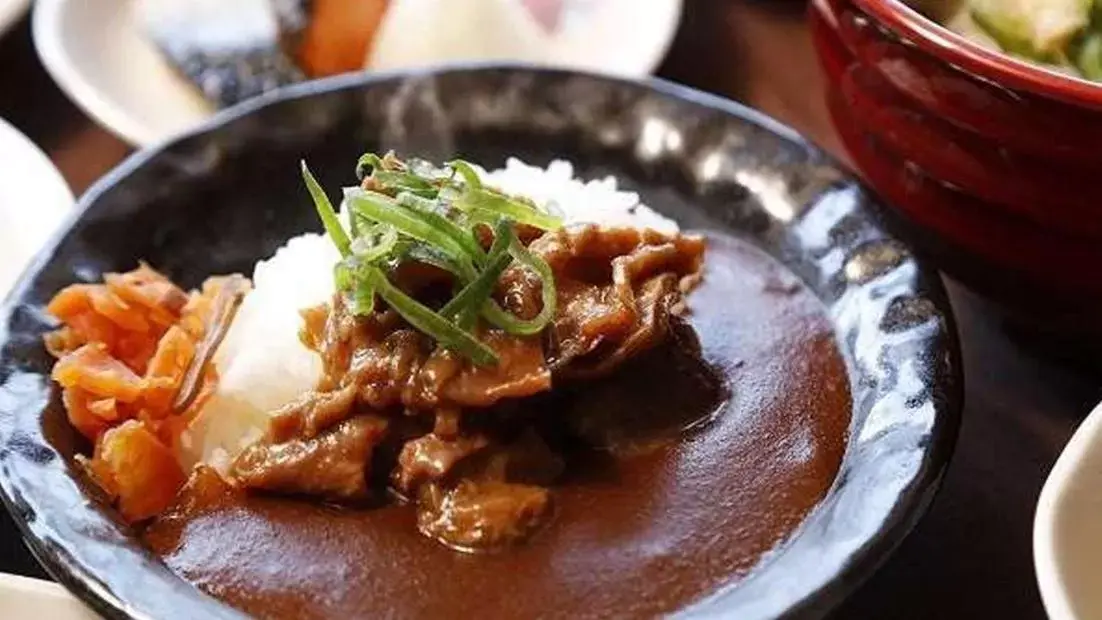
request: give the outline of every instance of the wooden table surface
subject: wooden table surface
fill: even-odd
[[[1030,352],[1007,334],[983,303],[960,287],[949,283],[962,341],[966,382],[966,404],[958,447],[944,487],[929,514],[880,571],[836,613],[836,618],[1043,618],[1032,567],[1031,530],[1034,505],[1046,475],[1077,423],[1102,397],[1102,383],[1088,373],[1054,363]],[[687,0],[686,14],[673,49],[661,72],[664,77],[722,94],[756,107],[796,128],[818,144],[844,159],[821,98],[822,81],[803,17],[803,3],[797,0]],[[0,114],[45,149],[78,195],[130,152],[128,146],[96,125],[67,100],[43,70],[33,49],[26,19],[0,41]],[[19,542],[7,515],[0,515],[0,570],[45,576]]]

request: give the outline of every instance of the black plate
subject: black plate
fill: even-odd
[[[350,164],[361,151],[394,149],[442,160],[458,154],[494,167],[512,153],[539,165],[558,157],[573,160],[584,177],[613,173],[685,227],[721,229],[754,242],[800,276],[828,308],[849,369],[855,403],[849,445],[834,489],[791,539],[769,555],[748,579],[684,611],[687,615],[720,613],[740,618],[823,615],[870,574],[910,530],[931,502],[955,442],[962,398],[958,347],[950,309],[937,275],[881,230],[872,198],[830,159],[779,124],[729,101],[660,81],[641,83],[553,70],[482,66],[412,74],[347,77],[303,85],[233,108],[193,133],[130,158],[85,194],[70,225],[37,259],[0,314],[0,488],[36,555],[53,575],[99,611],[113,617],[197,618],[238,617],[237,613],[193,589],[143,548],[75,472],[72,457],[84,444],[68,424],[49,378],[51,363],[39,336],[53,325],[41,308],[55,292],[74,281],[97,281],[105,271],[127,270],[143,258],[190,287],[212,273],[247,271],[289,237],[317,226],[305,203],[295,165],[305,156],[327,187],[350,179]]]

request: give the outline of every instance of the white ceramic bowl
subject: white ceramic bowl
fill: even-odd
[[[214,108],[168,65],[142,31],[135,0],[37,0],[32,21],[34,42],[45,67],[66,94],[103,126],[133,145],[146,147],[193,127],[214,113]],[[600,0],[595,21],[584,36],[572,37],[570,45],[555,46],[553,56],[534,62],[634,77],[646,76],[656,71],[675,35],[683,0]],[[406,66],[423,66],[428,61],[471,60],[467,58],[435,58],[421,50],[404,64],[401,57],[389,57],[385,63],[388,69]],[[486,36],[479,28],[461,28],[452,33],[455,37]],[[535,60],[527,55],[521,60]]]
[[[0,0],[0,36],[8,31],[22,16],[30,6],[31,0]]]
[[[0,618],[18,620],[38,618],[45,620],[94,620],[99,617],[60,586],[54,583],[35,579],[0,573]]]
[[[27,262],[49,238],[74,203],[72,193],[61,175],[43,152],[13,126],[0,118],[0,184],[0,299],[4,298],[8,290],[22,272]]]
[[[136,4],[133,0],[41,0],[35,3],[32,25],[34,42],[44,66],[64,92],[89,115],[124,140],[138,146],[148,145],[192,127],[213,113],[213,108],[177,76],[140,32],[137,25]]]
[[[1102,403],[1083,422],[1067,445],[1050,473],[1040,496],[1035,517],[1033,542],[1036,574],[1045,608],[1051,620],[1091,620],[1102,618]]]

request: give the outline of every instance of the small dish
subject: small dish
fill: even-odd
[[[585,179],[614,174],[654,208],[690,227],[736,234],[797,275],[824,306],[844,358],[854,403],[845,454],[833,486],[788,540],[773,549],[745,579],[726,579],[683,610],[687,615],[756,618],[823,616],[875,570],[917,522],[937,491],[955,442],[962,399],[959,354],[951,310],[938,276],[878,226],[876,202],[834,162],[785,127],[729,101],[661,81],[638,82],[583,73],[518,66],[463,66],[423,72],[347,76],[299,85],[239,106],[164,146],[137,153],[88,192],[67,228],[37,260],[0,316],[0,490],[33,550],[63,584],[108,617],[240,617],[172,573],[109,508],[88,497],[91,490],[72,464],[80,444],[48,379],[51,363],[39,336],[52,326],[41,307],[65,283],[88,281],[146,259],[186,286],[198,285],[204,274],[241,271],[313,223],[313,214],[286,198],[301,190],[292,171],[304,156],[315,162],[325,184],[341,177],[346,163],[365,149],[419,153],[439,161],[459,154],[496,166],[513,154],[542,165],[556,158],[572,159]],[[631,596],[657,596],[645,587]]]
[[[1083,422],[1067,445],[1050,473],[1039,498],[1034,524],[1033,540],[1035,568],[1043,603],[1051,620],[1083,620],[1102,617],[1102,592],[1098,588],[1098,575],[1102,573],[1102,498],[1102,403]]]
[[[122,139],[136,146],[148,146],[195,127],[216,112],[213,106],[172,69],[142,32],[136,2],[129,0],[41,0],[35,3],[32,28],[35,44],[44,65],[61,89],[91,117]],[[591,12],[594,19],[584,36],[571,37],[564,45],[554,47],[553,56],[541,59],[539,63],[632,77],[644,77],[657,69],[674,37],[680,18],[682,0],[651,0],[642,4],[629,0],[606,0]],[[385,60],[387,70],[435,64],[441,59],[409,49]],[[522,60],[517,58],[450,58],[444,60]],[[403,52],[415,55],[403,63]]]
[[[0,35],[6,33],[25,13],[31,4],[31,0],[0,0]]]
[[[0,617],[9,618],[24,618],[41,617],[53,620],[95,620],[97,616],[62,587],[56,583],[8,574],[0,573]]]
[[[74,202],[72,194],[63,178],[44,153],[17,129],[0,118],[0,160],[5,164],[0,170],[0,298],[5,297],[8,290],[17,279],[27,262],[47,240]]]

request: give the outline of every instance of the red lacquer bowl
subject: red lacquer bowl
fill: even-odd
[[[826,96],[835,126],[856,168],[895,210],[900,225],[951,274],[1021,315],[1064,329],[1093,332],[1102,343],[1102,86],[1038,68],[986,49],[939,26],[897,0],[813,0],[809,9],[815,44],[829,84]]]

